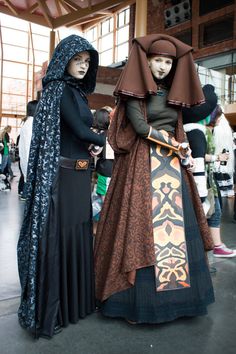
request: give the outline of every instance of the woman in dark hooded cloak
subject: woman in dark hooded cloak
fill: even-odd
[[[191,52],[192,48],[169,35],[152,35],[134,39],[129,59],[116,87],[115,92],[119,100],[110,128],[109,141],[115,153],[115,160],[111,180],[102,211],[95,241],[95,273],[96,295],[101,304],[101,311],[107,317],[121,317],[136,323],[159,323],[173,320],[179,317],[205,315],[207,305],[214,301],[214,297],[211,279],[204,251],[212,249],[212,243],[207,224],[192,174],[186,165],[187,160],[192,161],[183,130],[181,108],[193,106],[204,102],[204,97],[194,65]]]
[[[22,291],[20,308],[18,312],[20,324],[38,336],[52,337],[60,327],[73,323],[93,312],[95,307],[94,294],[94,281],[92,248],[93,244],[91,218],[91,185],[90,156],[88,148],[91,143],[101,146],[106,142],[104,137],[91,131],[93,118],[87,103],[86,94],[94,92],[98,62],[98,53],[86,39],[75,35],[71,35],[60,42],[56,48],[43,81],[43,91],[35,114],[27,178],[26,204],[23,223],[18,244],[18,261],[19,273]]]

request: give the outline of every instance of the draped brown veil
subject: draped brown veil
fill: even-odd
[[[143,98],[150,94],[156,94],[156,84],[153,78],[147,61],[147,57],[149,50],[153,43],[159,40],[164,40],[173,44],[176,48],[176,65],[168,97],[168,102],[172,104],[189,107],[195,105],[203,103],[205,101],[201,86],[195,67],[192,55],[192,48],[173,37],[162,34],[153,34],[142,37],[136,38],[133,40],[133,44],[128,61],[120,77],[115,89],[114,94],[117,96],[131,96],[139,98]]]

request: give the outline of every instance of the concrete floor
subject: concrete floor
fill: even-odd
[[[215,290],[216,302],[208,307],[209,311],[208,316],[186,319],[181,319],[161,325],[142,325],[132,326],[121,320],[104,318],[98,313],[89,316],[75,325],[71,325],[50,340],[43,339],[35,340],[18,325],[17,312],[20,290],[17,271],[16,254],[16,247],[23,210],[24,203],[18,199],[17,190],[18,177],[13,179],[11,192],[0,192],[0,354],[49,354],[53,353],[84,354],[195,354],[231,354],[236,353],[236,258],[230,259],[216,259],[209,255],[210,264],[217,268],[217,273],[212,275]],[[232,213],[233,199],[225,199],[224,204],[222,228],[222,239],[228,246],[236,249],[236,242],[235,225],[232,221]],[[13,170],[17,173],[17,164]]]

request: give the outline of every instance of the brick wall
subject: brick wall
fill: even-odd
[[[113,108],[115,105],[115,100],[113,96],[111,95],[106,95],[95,93],[93,94],[88,96],[88,100],[90,109],[99,109],[103,107],[104,106],[109,106]]]
[[[107,67],[99,66],[97,76],[97,83],[95,93],[94,93],[88,97],[89,103],[89,107],[92,109],[99,109],[107,105],[113,107],[115,106],[115,99],[113,96],[113,92],[118,79],[121,73],[121,69],[117,68],[111,68]]]
[[[97,82],[98,82],[111,85],[116,85],[116,83],[120,75],[121,71],[121,69],[112,68],[100,66],[99,67],[97,75]]]
[[[148,0],[147,27],[147,34],[156,33],[163,33],[174,36],[180,33],[188,30],[192,30],[192,45],[194,49],[194,58],[198,59],[209,56],[220,54],[224,52],[231,51],[234,49],[236,50],[236,0],[233,4],[220,9],[202,16],[199,16],[199,0],[192,0],[192,19],[181,24],[165,29],[164,21],[164,10],[172,5],[171,1]],[[218,19],[219,18],[224,18],[225,16],[234,13],[234,34],[233,39],[225,41],[208,46],[202,49],[200,43],[201,38],[201,34],[199,33],[199,29],[200,25],[205,24]]]

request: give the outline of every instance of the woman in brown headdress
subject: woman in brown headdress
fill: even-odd
[[[206,314],[206,306],[214,301],[213,289],[204,251],[212,249],[212,243],[198,194],[189,167],[191,161],[183,130],[181,108],[204,103],[204,97],[194,65],[191,52],[192,48],[172,37],[165,35],[150,35],[134,39],[129,59],[114,92],[120,98],[110,128],[109,141],[115,152],[115,162],[111,181],[102,212],[95,243],[96,297],[100,300],[102,313],[110,317],[121,317],[136,323],[161,323],[185,316],[194,316]]]

